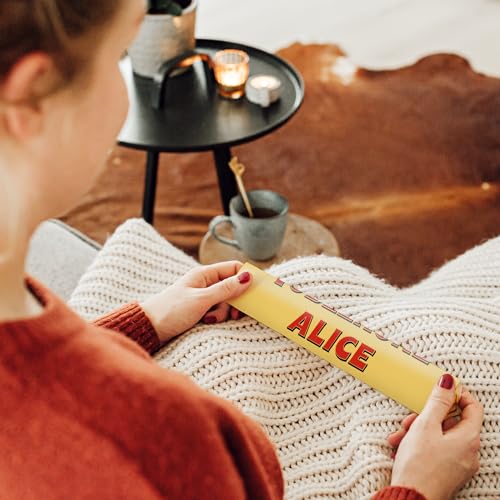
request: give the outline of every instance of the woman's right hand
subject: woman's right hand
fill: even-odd
[[[388,441],[397,450],[392,473],[391,485],[410,487],[415,489],[425,496],[427,500],[449,500],[479,469],[480,430],[483,422],[483,407],[468,391],[463,391],[459,404],[462,410],[461,420],[453,425],[446,418],[455,400],[454,381],[450,374],[445,374],[434,388],[421,415],[412,414],[404,419],[401,430],[389,436]]]

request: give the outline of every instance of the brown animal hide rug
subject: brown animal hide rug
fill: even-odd
[[[500,80],[476,73],[464,58],[448,54],[430,55],[408,67],[387,71],[373,71],[355,67],[338,47],[331,45],[293,45],[278,52],[302,73],[306,84],[305,102],[298,113],[282,128],[266,137],[232,150],[246,166],[245,183],[248,189],[268,188],[277,190],[289,198],[291,211],[313,218],[328,227],[337,238],[342,255],[397,286],[406,286],[417,282],[438,266],[484,240],[500,234]],[[222,212],[215,170],[211,153],[161,155],[154,226],[170,241],[195,256],[210,219]],[[141,215],[145,153],[116,147],[98,184],[64,220],[100,242],[125,219]]]

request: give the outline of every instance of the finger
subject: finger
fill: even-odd
[[[221,303],[216,305],[213,309],[206,313],[202,321],[207,324],[211,324],[218,323],[222,322],[226,320],[228,316],[230,306],[226,303]]]
[[[484,419],[484,411],[482,405],[472,395],[468,390],[464,390],[461,397],[459,401],[459,405],[462,411],[462,420],[471,422],[474,426],[479,428],[481,426]]]
[[[231,307],[230,310],[230,315],[231,319],[236,320],[238,320],[241,316],[241,314],[239,310],[233,307]]]
[[[235,261],[226,261],[208,265],[200,267],[199,271],[203,273],[203,275],[205,282],[205,286],[208,287],[221,281],[237,274],[243,264],[239,261],[233,260]]]
[[[229,277],[210,286],[203,290],[203,293],[210,303],[220,303],[227,302],[241,295],[245,291],[246,291],[251,284],[252,280],[251,274],[246,272]]]
[[[401,441],[411,427],[412,423],[414,422],[418,415],[415,413],[411,413],[404,418],[401,423],[401,429],[390,434],[387,438],[390,445],[394,447],[398,446]]]
[[[450,417],[445,420],[442,425],[442,428],[443,432],[449,431],[451,429],[461,420],[459,416],[453,416],[455,417]]]
[[[420,418],[423,422],[437,426],[441,429],[442,422],[444,421],[453,405],[455,402],[455,383],[452,375],[445,373],[440,377],[439,381],[435,384],[423,410],[420,416]]]
[[[387,440],[390,446],[394,448],[398,447],[402,440],[405,436],[407,432],[406,430],[402,429],[399,430],[391,434],[387,437]]]
[[[459,401],[459,405],[462,410],[461,420],[449,431],[450,434],[456,432],[462,432],[463,428],[468,428],[472,431],[478,432],[482,425],[484,417],[484,411],[482,406],[472,395],[469,391],[463,389],[462,395]]]
[[[404,430],[408,431],[418,415],[417,413],[411,413],[411,414],[405,417],[402,422],[401,425]]]

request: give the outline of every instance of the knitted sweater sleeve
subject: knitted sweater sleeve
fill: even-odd
[[[141,307],[137,302],[132,302],[93,321],[96,326],[102,327],[120,332],[137,343],[151,355],[155,352],[162,346],[160,340],[154,328]]]
[[[377,492],[372,498],[372,500],[427,500],[424,496],[414,489],[410,488],[392,486],[388,486]]]

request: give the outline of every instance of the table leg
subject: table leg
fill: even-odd
[[[224,214],[229,215],[229,203],[232,197],[238,194],[236,181],[233,173],[228,164],[231,159],[231,152],[229,147],[225,146],[221,146],[214,148],[213,152],[216,166],[220,193]]]
[[[148,223],[153,224],[157,180],[157,176],[159,157],[159,153],[154,151],[147,151],[146,169],[144,190],[143,203],[142,216]]]

